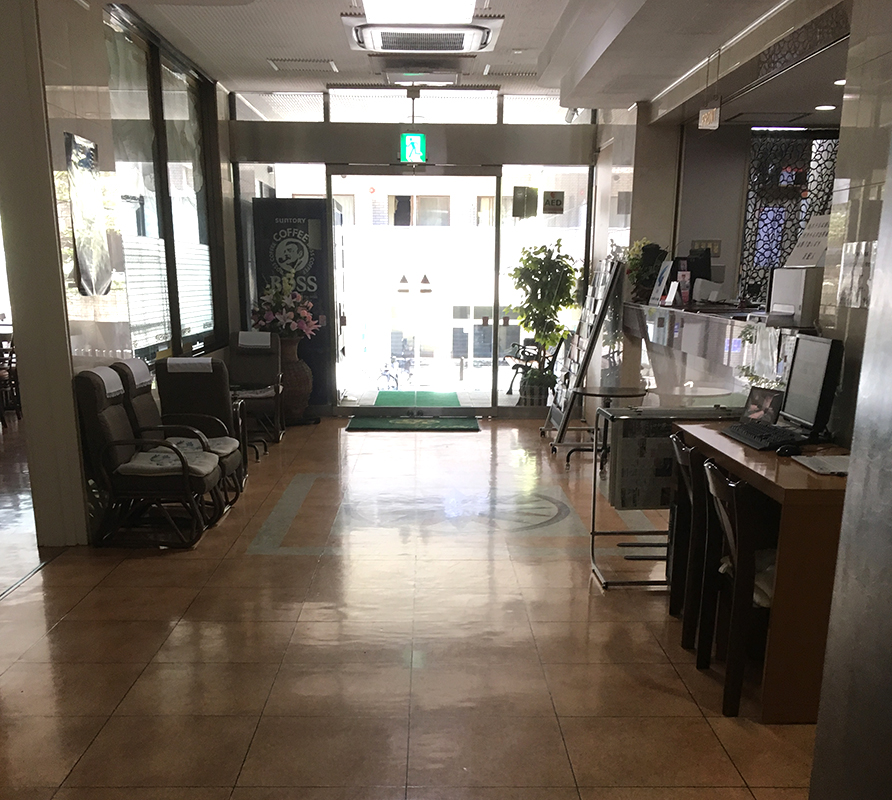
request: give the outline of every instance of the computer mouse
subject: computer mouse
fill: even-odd
[[[782,457],[788,457],[802,454],[802,449],[799,445],[785,445],[778,448],[776,452],[777,456]]]

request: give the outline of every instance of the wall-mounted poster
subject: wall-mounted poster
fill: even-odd
[[[75,277],[81,295],[105,295],[110,291],[112,278],[111,260],[109,254],[104,207],[98,167],[98,150],[95,143],[66,131],[65,138],[73,232]]]
[[[309,405],[322,406],[332,404],[334,394],[334,364],[329,324],[332,306],[330,254],[329,236],[331,231],[325,200],[314,198],[254,198],[253,203],[253,220],[257,292],[262,295],[274,279],[287,275],[293,282],[295,290],[313,303],[312,313],[322,327],[313,335],[300,343],[300,357],[309,365],[313,375],[313,387]]]

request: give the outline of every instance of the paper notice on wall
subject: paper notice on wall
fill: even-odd
[[[873,264],[875,263],[877,248],[877,241],[847,243],[843,246],[837,295],[837,305],[842,307],[855,308],[868,308],[870,300],[870,288]]]
[[[794,249],[788,258],[784,266],[789,267],[809,267],[822,265],[821,261],[826,251],[830,224],[830,214],[814,216],[810,219],[801,234]]]

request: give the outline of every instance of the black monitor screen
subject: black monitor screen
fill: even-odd
[[[798,335],[787,383],[782,412],[783,417],[820,432],[827,424],[841,364],[841,343],[835,340],[803,335]]]

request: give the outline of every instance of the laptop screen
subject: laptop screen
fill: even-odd
[[[780,412],[784,393],[780,390],[758,387],[752,387],[745,405],[745,408],[740,421],[755,420],[768,424],[775,424]]]

